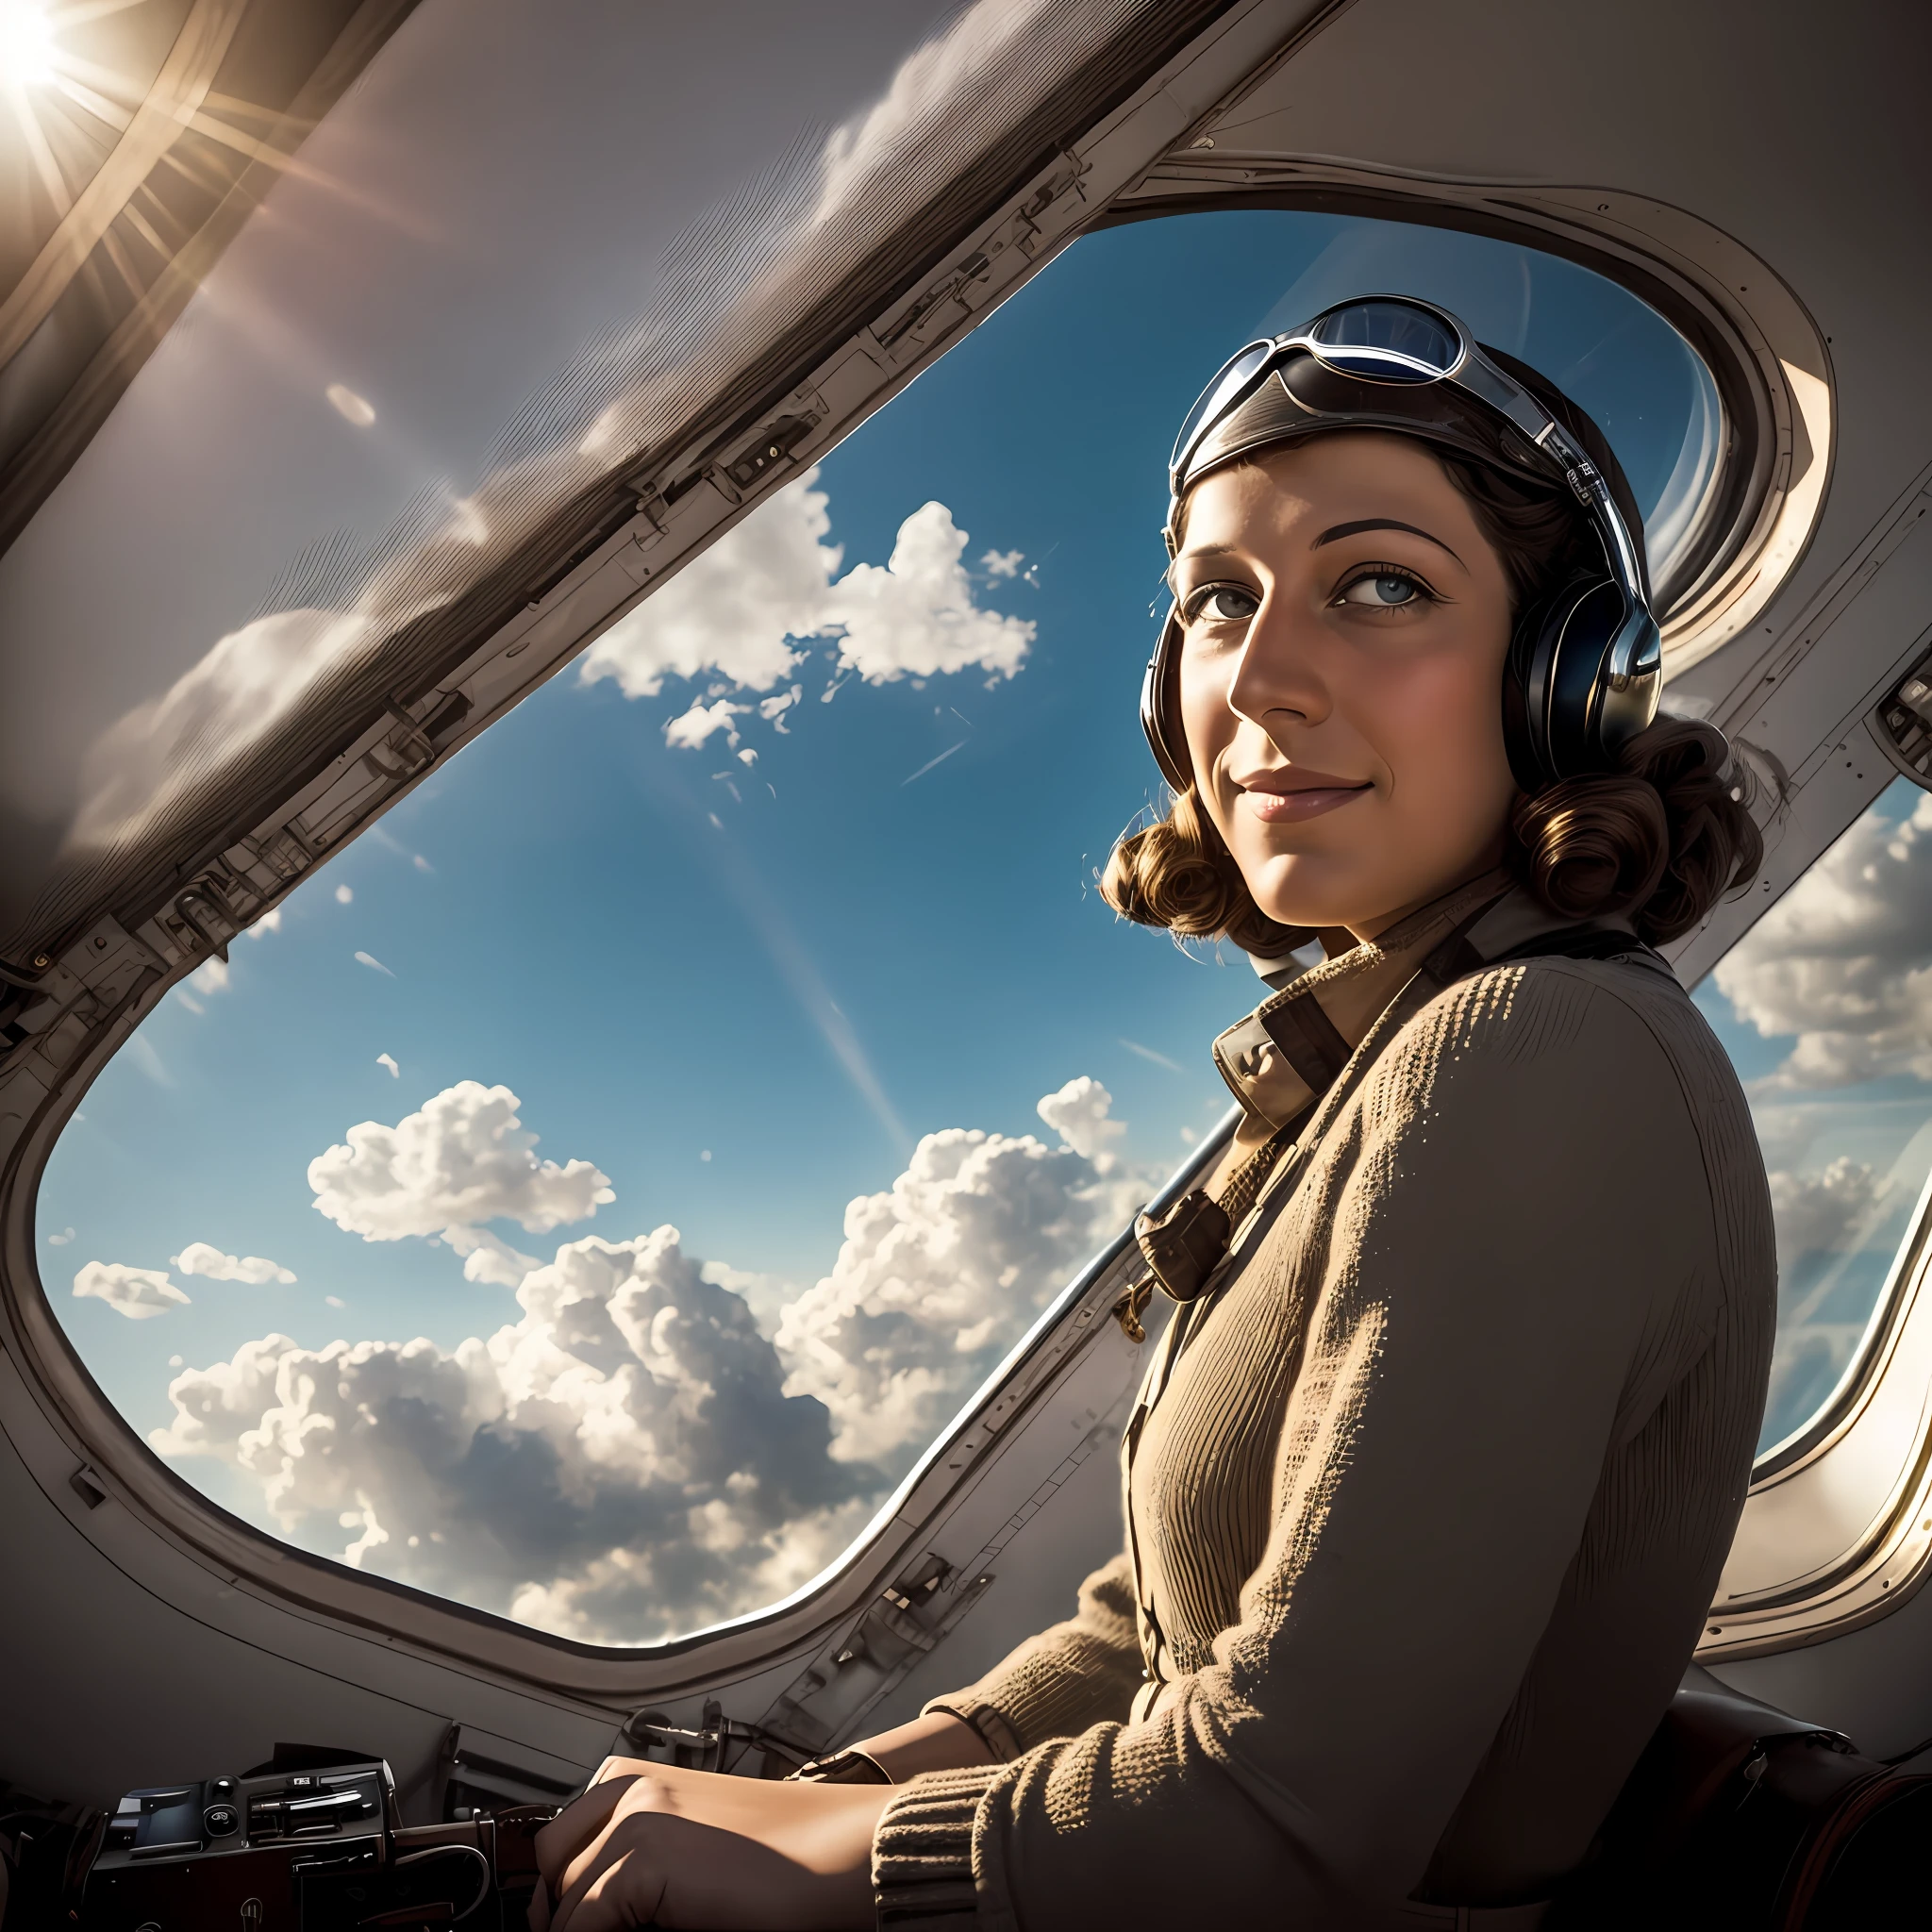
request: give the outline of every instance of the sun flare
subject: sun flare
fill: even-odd
[[[0,79],[18,85],[45,84],[55,78],[57,53],[54,26],[45,8],[34,0],[0,0]]]

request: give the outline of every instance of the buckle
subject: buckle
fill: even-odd
[[[1161,1290],[1176,1302],[1186,1304],[1198,1298],[1211,1274],[1226,1255],[1233,1226],[1226,1209],[1205,1191],[1195,1190],[1185,1195],[1158,1221],[1144,1214],[1136,1221],[1135,1232],[1139,1246]]]

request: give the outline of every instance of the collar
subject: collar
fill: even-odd
[[[1461,926],[1465,971],[1524,948],[1546,932],[1574,929],[1579,923],[1550,912],[1500,868],[1465,884],[1400,921],[1382,934],[1301,974],[1214,1041],[1215,1064],[1245,1113],[1231,1155],[1249,1149],[1295,1119],[1325,1092],[1377,1020],[1439,946]],[[1632,931],[1626,919],[1607,918],[1584,923],[1609,930]]]

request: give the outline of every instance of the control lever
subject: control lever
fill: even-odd
[[[283,1807],[284,1816],[297,1813],[309,1814],[359,1810],[366,1806],[373,1810],[375,1807],[365,1794],[357,1790],[324,1795],[288,1800]]]

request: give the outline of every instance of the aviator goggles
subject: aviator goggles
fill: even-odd
[[[1607,562],[1639,605],[1647,605],[1634,539],[1599,470],[1530,391],[1488,358],[1461,321],[1448,311],[1408,296],[1361,297],[1325,310],[1294,333],[1253,341],[1233,355],[1204,391],[1181,426],[1170,462],[1170,531],[1180,497],[1199,474],[1253,448],[1326,427],[1384,427],[1424,435],[1541,484],[1563,482],[1596,521],[1607,541]],[[1260,413],[1242,409],[1277,374],[1284,409]],[[1220,434],[1239,411],[1244,419],[1236,437]]]

